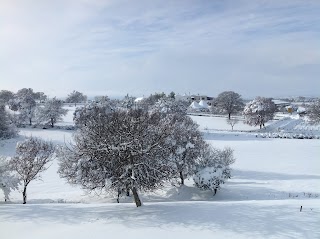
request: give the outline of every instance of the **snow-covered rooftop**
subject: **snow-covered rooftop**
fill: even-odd
[[[191,108],[196,109],[203,108],[199,105],[200,104],[195,101],[193,101],[190,106]]]
[[[199,105],[203,108],[208,108],[209,107],[206,101],[202,100],[199,102]]]

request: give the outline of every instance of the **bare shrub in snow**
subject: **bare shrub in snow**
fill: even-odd
[[[62,116],[66,115],[68,111],[69,110],[63,109],[63,103],[62,101],[55,98],[55,97],[51,99],[48,99],[41,108],[40,105],[37,109],[36,114],[38,122],[43,122],[52,126],[50,127],[54,127],[54,125],[57,121],[62,120]]]
[[[229,119],[228,117],[227,121],[227,125],[228,123],[231,127],[233,131],[235,125],[238,123],[239,123],[239,119],[235,118],[231,118]]]
[[[220,93],[215,100],[214,104],[218,107],[223,110],[228,114],[228,117],[230,120],[231,114],[238,112],[242,110],[244,106],[243,99],[242,101],[241,95],[232,91],[227,91]]]
[[[320,101],[318,98],[318,100],[311,104],[308,108],[308,116],[312,124],[319,124],[320,122]]]
[[[27,203],[27,187],[31,181],[40,178],[40,173],[44,172],[47,168],[48,163],[52,160],[52,156],[54,152],[53,144],[34,137],[30,137],[23,141],[17,143],[16,150],[16,154],[9,162],[10,168],[16,172],[18,177],[23,183],[23,204]]]
[[[255,126],[259,125],[261,130],[262,126],[264,126],[266,122],[273,119],[275,111],[276,111],[276,106],[272,100],[271,98],[257,97],[256,99],[250,102],[246,105],[244,109],[243,114],[245,118],[245,123],[251,125],[251,126]]]
[[[74,136],[75,145],[61,147],[57,151],[57,155],[59,159],[59,173],[61,177],[66,179],[70,184],[79,184],[85,189],[90,191],[107,189],[117,193],[132,191],[136,205],[141,207],[141,203],[138,193],[139,190],[150,191],[156,189],[171,177],[171,165],[168,164],[168,147],[166,143],[169,135],[172,133],[172,121],[170,117],[163,117],[158,113],[150,113],[140,110],[116,111],[110,111],[97,105],[91,109],[84,108],[84,113],[88,119],[82,120],[79,128],[77,132]]]
[[[1,188],[3,192],[5,197],[5,201],[9,200],[9,195],[12,190],[17,190],[20,182],[18,178],[12,174],[11,170],[10,169],[8,161],[5,158],[1,157],[0,158],[0,190]]]
[[[214,148],[208,145],[204,147],[201,156],[198,160],[196,167],[196,172],[193,178],[195,185],[199,188],[203,190],[212,190],[215,195],[221,184],[225,183],[225,181],[231,177],[231,170],[230,165],[236,161],[233,155],[233,150],[229,148],[226,148],[222,150]]]

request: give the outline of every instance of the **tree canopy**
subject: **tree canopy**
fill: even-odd
[[[263,127],[266,122],[273,119],[275,111],[276,111],[276,106],[272,100],[271,98],[257,97],[257,98],[247,104],[244,109],[243,114],[245,118],[245,123],[254,126],[259,125],[261,129]]]
[[[244,105],[243,101],[240,95],[239,94],[232,91],[226,91],[221,93],[220,93],[215,100],[215,102],[216,106],[222,109],[227,112],[229,120],[233,113],[241,111],[243,109]]]

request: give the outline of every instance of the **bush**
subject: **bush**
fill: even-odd
[[[233,150],[229,148],[226,148],[222,150],[213,148],[208,145],[204,148],[201,156],[198,161],[196,167],[197,169],[193,178],[195,185],[199,188],[203,190],[210,190],[214,191],[214,196],[219,188],[220,190],[220,185],[224,183],[227,179],[231,178],[231,170],[230,165],[235,162],[233,154]]]

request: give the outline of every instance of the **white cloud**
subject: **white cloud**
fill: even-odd
[[[93,1],[86,0],[80,1],[6,1],[0,0],[0,56],[1,88],[15,91],[23,87],[32,87],[55,95],[62,96],[75,89],[90,93],[117,95],[129,93],[136,94],[146,94],[156,91],[167,91],[202,93],[215,95],[224,90],[234,90],[245,96],[305,94],[316,95],[320,86],[318,79],[320,65],[320,48],[318,41],[320,34],[320,4],[316,1],[232,1]]]

